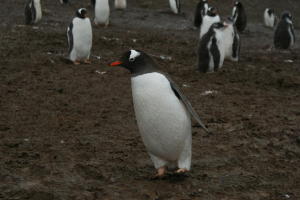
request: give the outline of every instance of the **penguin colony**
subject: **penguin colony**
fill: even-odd
[[[155,176],[160,177],[164,176],[168,169],[176,169],[175,172],[180,174],[187,172],[191,169],[192,141],[192,135],[191,118],[193,118],[204,130],[208,132],[208,130],[191,104],[174,81],[166,74],[162,72],[159,67],[149,55],[141,50],[137,50],[131,49],[123,54],[119,60],[109,63],[111,67],[122,67],[128,70],[131,74],[131,81],[134,109],[138,127],[144,144],[157,172]],[[197,68],[201,73],[214,72],[222,67],[225,59],[236,62],[239,61],[240,49],[240,37],[239,33],[243,33],[247,25],[247,16],[243,4],[237,0],[232,7],[232,13],[226,20],[222,21],[216,8],[210,7],[207,0],[200,0],[196,6],[193,25],[199,29],[199,39],[197,55]],[[75,15],[67,29],[67,35],[69,47],[69,59],[75,64],[86,63],[90,63],[89,59],[91,52],[93,38],[91,21],[87,16],[87,9],[81,8],[75,12]],[[295,43],[295,36],[291,13],[287,11],[283,12],[276,28],[276,16],[273,9],[266,7],[263,17],[265,26],[275,28],[274,37],[274,47],[280,49],[290,49]],[[91,0],[91,4],[95,12],[95,16],[94,21],[95,25],[101,25],[108,26],[109,22],[110,9],[108,0]],[[40,0],[30,0],[26,3],[25,10],[25,23],[29,25],[38,23],[42,17],[42,13]],[[180,14],[180,0],[169,0],[171,11],[175,14]],[[116,9],[126,9],[127,5],[126,0],[115,0],[114,5]],[[60,0],[60,4],[67,4],[69,0]]]

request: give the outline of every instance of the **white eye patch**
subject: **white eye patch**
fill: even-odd
[[[130,61],[134,61],[137,57],[141,55],[141,53],[135,50],[130,50],[129,62]]]

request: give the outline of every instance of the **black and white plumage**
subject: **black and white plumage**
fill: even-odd
[[[200,0],[197,5],[196,7],[194,21],[194,26],[198,28],[201,26],[203,18],[207,13],[208,9],[208,5],[207,0]]]
[[[73,64],[79,64],[79,61],[83,60],[84,61],[88,63],[89,58],[92,45],[92,29],[90,19],[86,16],[87,12],[85,8],[81,8],[76,12],[76,16],[73,19],[67,30],[67,34],[69,47],[69,59],[75,63]]]
[[[224,24],[226,27],[223,32],[223,38],[222,40],[224,48],[225,54],[225,59],[229,59],[229,60],[237,62],[239,60],[240,50],[240,37],[232,19],[233,18],[228,18],[224,23]]]
[[[228,27],[223,24],[225,23],[217,22],[219,23],[214,23],[200,41],[198,48],[198,60],[197,67],[199,71],[204,73],[217,71],[218,69],[222,67],[224,61],[225,55],[225,49],[223,39],[224,30]]]
[[[126,0],[115,0],[114,5],[115,9],[119,9],[122,10],[126,9],[127,4]]]
[[[94,23],[97,25],[103,25],[108,26],[109,24],[110,11],[109,2],[108,0],[95,0],[95,6],[94,4],[95,12],[95,16]]]
[[[66,4],[70,1],[66,0],[60,0],[60,3],[62,4]]]
[[[186,98],[172,79],[160,71],[150,56],[141,51],[131,50],[123,54],[120,60],[109,64],[112,66],[121,66],[129,70],[132,75],[131,79],[133,102],[137,122],[142,139],[158,173],[159,176],[163,175],[167,166],[178,167],[177,172],[184,172],[190,170],[191,164],[191,147],[192,143],[191,126],[191,122],[190,115],[192,115],[201,126],[206,130],[198,115],[193,108],[187,98]]]
[[[181,12],[181,5],[180,0],[169,0],[169,4],[171,9],[173,13],[178,14]]]
[[[233,8],[232,13],[232,17],[236,26],[236,27],[239,32],[243,32],[245,29],[247,25],[247,16],[245,10],[245,9],[242,3],[238,1],[236,1]]]
[[[274,10],[270,8],[266,8],[264,12],[264,22],[265,26],[272,28],[275,27],[276,21],[276,16]]]
[[[28,0],[25,7],[25,24],[29,25],[31,24],[35,24],[39,21],[41,20],[42,16],[42,12],[41,7],[40,0]]]
[[[221,21],[220,17],[217,12],[217,9],[213,7],[209,7],[207,13],[203,18],[203,19],[200,29],[200,38],[199,36],[200,40],[201,40],[201,39],[207,32],[210,28],[212,24],[216,23]]]
[[[282,15],[280,20],[276,28],[274,36],[274,42],[275,48],[282,49],[287,49],[292,47],[295,43],[295,37],[294,28],[292,20],[292,16],[290,12],[286,11],[282,13]]]

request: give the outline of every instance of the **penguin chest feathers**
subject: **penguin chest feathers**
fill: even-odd
[[[184,143],[191,133],[191,128],[190,115],[181,101],[177,97],[173,91],[170,82],[163,74],[156,72],[135,76],[131,78],[132,86],[132,92],[135,112],[138,126],[144,143],[148,151],[157,156],[169,160],[176,160],[182,150]]]
[[[73,19],[73,30],[72,30],[74,41],[74,47],[77,49],[81,49],[84,51],[90,51],[92,44],[92,30],[91,23],[89,18],[81,19],[77,17]]]

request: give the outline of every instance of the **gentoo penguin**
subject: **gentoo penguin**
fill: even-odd
[[[245,29],[247,25],[247,18],[246,13],[244,7],[242,3],[238,1],[236,1],[233,8],[232,13],[232,17],[236,26],[236,27],[239,32],[243,32]]]
[[[223,37],[224,31],[227,27],[224,23],[218,22],[212,25],[209,30],[203,37],[200,41],[198,48],[198,69],[199,71],[204,73],[217,71],[218,69],[222,67],[224,61],[225,55],[225,49],[223,41]]]
[[[115,0],[114,5],[116,9],[122,9],[120,10],[125,9],[126,9],[127,3],[126,5],[126,0]]]
[[[210,28],[212,24],[222,21],[220,20],[220,16],[217,13],[217,9],[213,7],[209,7],[207,13],[203,18],[203,19],[200,29],[200,40],[203,36],[203,35],[207,33],[207,32]]]
[[[264,22],[265,26],[273,28],[275,25],[276,21],[276,17],[273,9],[267,8],[266,8],[264,12]]]
[[[76,12],[76,16],[73,19],[67,30],[67,34],[69,46],[69,57],[71,61],[75,64],[79,64],[82,59],[86,64],[90,63],[89,58],[92,45],[92,29],[90,20],[87,16],[87,11],[85,8],[81,8]]]
[[[225,51],[225,59],[228,59],[232,61],[236,61],[236,63],[239,59],[240,49],[240,38],[235,26],[234,25],[233,19],[230,16],[224,23],[224,24],[226,27],[223,32],[223,38],[222,40]]]
[[[282,13],[282,15],[280,20],[276,28],[274,38],[274,42],[275,48],[282,49],[287,49],[293,46],[295,42],[295,37],[293,24],[292,20],[292,16],[290,12],[286,11]]]
[[[110,11],[109,2],[108,0],[96,0],[95,3],[95,16],[94,23],[97,25],[103,25],[108,26],[109,22]]]
[[[40,0],[28,0],[26,5],[25,8],[25,24],[29,25],[30,24],[35,24],[39,21],[41,20],[42,16],[42,12],[41,7]]]
[[[200,27],[202,23],[203,17],[204,16],[207,14],[208,9],[208,5],[207,0],[200,0],[197,5],[195,12],[194,22],[194,26],[198,28]]]
[[[180,13],[181,9],[181,7],[180,0],[169,0],[170,7],[173,13],[178,14]]]
[[[67,4],[68,2],[68,0],[60,0],[60,3],[63,4]]]
[[[183,94],[179,88],[172,79],[160,71],[152,58],[142,51],[134,50],[130,50],[123,54],[120,61],[116,61],[110,64],[110,66],[121,66],[127,69],[131,72],[131,79],[133,102],[138,127],[143,141],[157,171],[157,176],[160,177],[165,174],[167,167],[178,167],[177,173],[183,173],[189,171],[191,166],[191,147],[192,143],[191,126],[191,122],[190,115],[192,115],[203,128],[207,131],[200,118],[193,108],[188,100]]]

